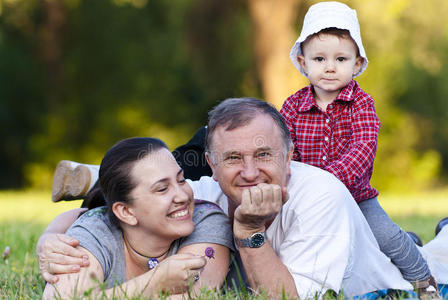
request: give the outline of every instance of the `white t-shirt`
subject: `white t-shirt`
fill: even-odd
[[[423,256],[426,260],[431,271],[432,276],[434,277],[437,283],[444,284],[448,284],[448,226],[444,226],[435,238],[426,244],[422,247],[418,247]]]
[[[349,192],[342,183],[331,174],[318,168],[298,162],[291,162],[291,176],[288,186],[289,199],[283,206],[281,210],[267,230],[267,237],[276,253],[288,269],[294,279],[299,297],[303,299],[313,297],[316,293],[323,294],[328,288],[338,292],[342,289],[346,296],[360,295],[372,291],[389,288],[407,290],[412,289],[412,285],[403,279],[399,271],[379,249],[376,241],[364,217]],[[217,203],[227,214],[228,210],[228,199],[222,192],[218,183],[209,177],[202,177],[199,181],[189,182],[193,189],[195,198],[202,199]]]

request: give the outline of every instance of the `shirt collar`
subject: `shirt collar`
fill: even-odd
[[[308,86],[304,88],[303,101],[301,101],[299,107],[298,106],[298,111],[307,111],[311,109],[313,107],[317,107],[317,105],[314,98],[312,90],[312,85],[308,85]],[[352,97],[354,90],[358,87],[358,83],[356,81],[352,80],[351,79],[350,83],[345,86],[340,92],[336,98],[336,100],[347,101],[345,102],[352,101],[353,101],[353,97]]]

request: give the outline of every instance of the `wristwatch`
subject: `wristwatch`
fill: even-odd
[[[264,232],[256,232],[249,237],[244,239],[240,239],[236,238],[234,239],[236,244],[238,248],[242,247],[257,248],[261,247],[265,242],[266,240],[266,233]]]

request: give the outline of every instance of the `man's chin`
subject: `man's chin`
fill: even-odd
[[[238,195],[234,194],[231,196],[230,197],[228,196],[229,201],[229,205],[235,207],[239,206],[241,203],[242,195],[240,192]]]

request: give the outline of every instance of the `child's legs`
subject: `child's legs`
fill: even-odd
[[[416,246],[407,233],[402,230],[397,224],[393,223],[389,217],[379,204],[376,197],[359,203],[359,206],[367,221],[377,241],[382,252],[386,254],[399,269],[405,279],[412,282],[428,278],[430,274],[429,268]]]

